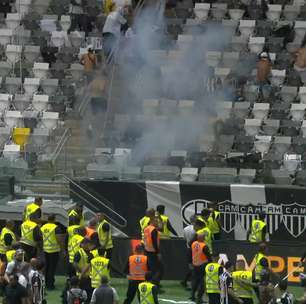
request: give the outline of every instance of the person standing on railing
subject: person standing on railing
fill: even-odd
[[[98,225],[97,230],[99,238],[100,245],[105,251],[105,257],[109,259],[111,259],[112,254],[113,244],[111,226],[107,220],[106,221],[105,216],[102,212],[97,214]]]

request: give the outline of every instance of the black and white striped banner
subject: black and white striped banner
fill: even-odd
[[[223,237],[227,239],[245,240],[247,231],[253,218],[263,210],[267,215],[268,230],[271,240],[305,240],[306,234],[306,189],[299,187],[282,187],[271,185],[246,185],[234,184],[230,185],[214,184],[149,181],[145,182],[97,181],[82,181],[112,207],[115,211],[126,219],[128,224],[123,230],[126,234],[132,237],[139,235],[139,228],[138,221],[144,214],[147,208],[155,208],[158,204],[166,205],[166,212],[179,235],[183,236],[183,228],[192,214],[201,212],[202,208],[208,206],[209,202],[217,202],[221,216]],[[104,207],[95,202],[97,210],[104,211]]]

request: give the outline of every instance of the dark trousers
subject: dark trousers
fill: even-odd
[[[85,290],[87,294],[87,301],[85,302],[86,304],[90,303],[93,292],[93,288],[91,286],[91,279],[88,277],[82,277],[84,278],[80,278],[80,288]]]
[[[37,257],[37,248],[24,243],[20,243],[22,248],[25,252],[25,261],[30,262],[31,259],[35,257]]]
[[[214,240],[220,240],[221,238],[221,232],[217,233],[216,232],[213,236]]]
[[[114,54],[117,41],[117,40],[116,36],[111,33],[103,33],[102,38],[103,36],[103,42],[104,48],[103,46],[105,58],[108,60],[107,64],[111,60]]]
[[[253,304],[253,299],[251,298],[240,298],[243,302],[245,304]]]
[[[194,300],[195,299],[195,295],[197,291],[197,299],[201,300],[204,293],[204,283],[205,265],[200,265],[202,266],[194,266],[192,273],[192,289],[191,296]]]
[[[70,279],[71,277],[76,275],[76,273],[73,263],[69,263],[68,261],[67,274]]]
[[[125,299],[123,304],[131,304],[133,301],[135,297],[136,293],[137,293],[138,300],[139,298],[138,289],[138,285],[144,281],[133,280],[129,280],[128,283],[128,289],[126,295],[126,299]]]
[[[188,270],[185,276],[183,281],[182,282],[186,285],[188,281],[190,281],[192,277],[192,269],[191,271],[188,267]],[[191,248],[187,248],[186,251],[186,258],[187,262],[190,261],[192,253],[191,250]]]
[[[45,274],[46,284],[46,288],[51,289],[53,289],[54,288],[55,276],[56,269],[59,258],[59,252],[50,253],[44,252],[46,266],[45,264]]]
[[[112,250],[113,250],[111,247],[110,249],[106,249],[105,252],[105,256],[106,258],[111,260],[112,254]]]
[[[209,304],[216,304],[220,303],[220,294],[214,293],[209,293],[208,296],[209,300]]]
[[[163,276],[164,270],[163,264],[162,263],[155,252],[148,252],[146,251],[145,253],[148,259],[148,266],[150,271],[151,271],[153,278],[153,283],[159,285],[160,282]]]

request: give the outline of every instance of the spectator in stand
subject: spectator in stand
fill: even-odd
[[[82,27],[84,17],[83,2],[82,0],[70,0],[69,12],[71,16],[71,24],[70,31],[74,31],[78,29],[81,31],[83,30],[83,25]]]
[[[125,29],[124,33],[127,29],[127,21],[124,16],[125,9],[128,7],[124,6],[123,8],[119,8],[114,11],[113,11],[108,15],[103,28],[103,40],[104,46],[105,56],[109,61],[111,57],[111,55],[116,47],[121,35],[122,28],[126,28]]]
[[[259,85],[259,90],[260,98],[264,99],[263,98],[265,95],[265,93],[268,89],[270,84],[269,77],[271,70],[272,65],[271,64],[269,56],[267,52],[262,52],[259,56],[259,60],[257,64],[257,74],[256,78]]]
[[[97,66],[97,58],[92,48],[90,46],[87,51],[87,53],[83,54],[80,61],[83,66],[84,64],[84,69],[87,79],[87,80],[89,83],[92,79],[93,75],[92,75],[94,70]]]
[[[295,55],[294,69],[299,72],[301,72],[305,71],[306,67],[306,49],[305,45],[302,45],[301,48],[299,48]]]

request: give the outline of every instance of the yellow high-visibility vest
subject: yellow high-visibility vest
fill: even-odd
[[[73,236],[77,234],[77,230],[82,226],[78,225],[72,225],[67,227],[68,243],[68,252],[70,252],[71,248],[71,241]]]
[[[68,216],[68,217],[75,216],[75,217],[80,215],[73,209],[69,211]],[[84,216],[82,213],[80,220],[80,226],[85,226],[85,221]]]
[[[75,254],[79,253],[80,255],[80,259],[78,263],[78,265],[79,269],[83,270],[85,267],[89,265],[88,259],[88,255],[87,254],[83,248],[79,248],[79,249]],[[78,277],[81,275],[81,272],[77,271],[76,273]],[[85,273],[88,274],[89,272],[89,268],[88,271]]]
[[[143,282],[139,284],[138,289],[140,297],[140,304],[155,304],[153,295],[152,290],[155,285],[149,282]]]
[[[32,221],[28,220],[24,222],[23,222],[21,226],[21,238],[20,242],[21,242],[30,246],[35,247],[36,245],[36,241],[34,240],[34,236],[33,232],[37,225],[38,224]]]
[[[250,271],[236,271],[232,273],[233,283],[233,287],[234,291],[239,298],[252,298],[253,296],[253,287],[247,283],[252,283],[252,272]],[[242,283],[245,282],[246,284]]]
[[[113,244],[112,237],[111,228],[108,232],[104,232],[102,227],[105,223],[110,224],[105,220],[103,220],[98,226],[97,230],[100,244],[104,249],[109,249],[113,248]]]
[[[0,254],[5,254],[9,249],[10,248],[5,245],[5,241],[4,238],[6,234],[10,234],[14,242],[16,241],[16,237],[13,231],[12,231],[6,227],[5,227],[1,230],[0,239]]]
[[[262,271],[264,268],[260,263],[263,258],[266,258],[268,260],[266,256],[262,253],[261,254],[260,252],[256,254],[255,259],[255,278],[256,280],[260,280],[260,276]]]
[[[163,227],[161,233],[160,232],[160,237],[164,239],[170,238],[170,230],[168,228],[168,220],[169,220],[168,216],[162,215],[160,215],[160,216],[162,220]]]
[[[69,262],[73,264],[74,258],[75,253],[79,251],[80,247],[80,243],[83,241],[84,237],[80,235],[74,235],[71,240],[70,246],[70,250],[68,251],[69,257]]]
[[[216,263],[210,263],[206,265],[205,270],[205,276],[206,292],[209,293],[220,293],[219,280],[219,270],[221,266],[220,264]]]
[[[43,251],[47,253],[52,253],[61,251],[60,250],[60,246],[57,240],[55,231],[57,227],[57,225],[53,223],[47,223],[41,227],[41,230],[43,238]]]
[[[110,278],[109,264],[109,259],[108,259],[104,257],[98,256],[94,258],[93,258],[90,263],[91,265],[91,269],[90,273],[91,283],[92,288],[97,288],[100,286],[101,282],[101,277],[104,276],[108,276],[106,277]]]
[[[13,250],[8,250],[6,253],[7,264],[8,263],[10,262],[13,261],[15,253],[16,253],[16,250],[12,249]]]
[[[218,220],[220,216],[220,212],[218,211],[214,211],[214,214],[209,216],[207,223],[208,224],[208,228],[211,230],[212,234],[215,234],[220,232],[220,227],[218,221]]]
[[[28,220],[30,219],[30,215],[34,213],[39,209],[40,209],[40,205],[39,207],[38,205],[34,203],[32,203],[28,204],[25,208],[24,217],[24,221]]]
[[[205,243],[208,247],[211,253],[212,251],[212,234],[209,228],[207,227],[205,227],[197,231],[197,234],[200,235],[204,235],[204,241]]]
[[[149,225],[150,221],[150,217],[146,216],[142,217],[144,218],[141,218],[139,222],[141,230],[142,240],[144,236],[144,229]]]
[[[266,224],[265,222],[261,220],[256,220],[256,219],[252,221],[250,234],[249,237],[249,241],[253,243],[259,243],[259,242],[263,241],[262,236],[262,231]]]

